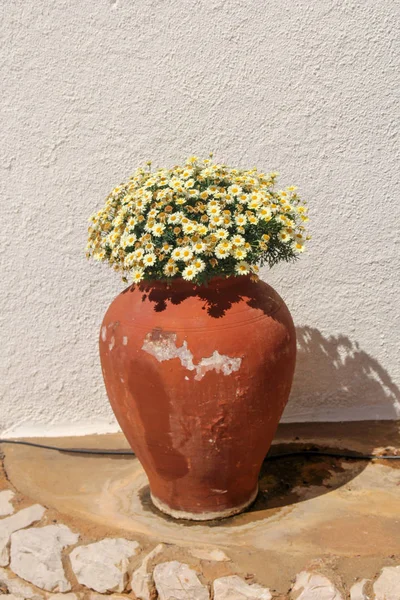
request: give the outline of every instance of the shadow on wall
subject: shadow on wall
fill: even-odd
[[[372,357],[360,348],[357,343],[342,335],[324,337],[319,330],[308,326],[296,328],[298,352],[295,375],[290,399],[284,417],[285,422],[298,422],[314,420],[321,421],[337,421],[373,419],[400,419],[400,391],[384,368]]]

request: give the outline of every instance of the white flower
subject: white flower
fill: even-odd
[[[183,188],[184,182],[178,178],[174,177],[169,181],[169,186],[176,191],[180,191],[184,189]]]
[[[246,248],[242,246],[242,247],[235,248],[232,253],[235,258],[241,260],[242,260],[247,256],[248,252]]]
[[[138,248],[132,253],[135,259],[135,260],[139,261],[143,258],[144,254],[144,250],[142,248]]]
[[[240,226],[244,226],[247,222],[247,218],[246,215],[240,214],[236,216],[235,219],[236,224]]]
[[[238,185],[235,184],[228,187],[228,193],[236,196],[242,193],[242,188]]]
[[[293,250],[297,253],[301,253],[305,251],[305,247],[303,243],[296,241],[298,242],[294,242],[292,245]]]
[[[223,223],[223,219],[222,216],[218,215],[215,215],[211,217],[209,223],[210,227],[217,227]]]
[[[185,234],[192,234],[196,232],[197,228],[197,223],[190,221],[188,223],[184,223],[182,227]]]
[[[207,204],[206,209],[207,214],[211,217],[215,216],[219,216],[221,211],[220,205],[216,202],[212,201]]]
[[[168,218],[168,223],[171,224],[176,224],[180,223],[183,214],[179,211],[176,212],[171,214]]]
[[[267,221],[271,220],[272,216],[272,213],[271,208],[267,207],[261,207],[258,212],[258,215],[262,220]]]
[[[162,223],[156,223],[152,228],[152,232],[155,237],[161,237],[165,229],[165,225]]]
[[[163,271],[166,276],[171,277],[176,274],[178,270],[177,266],[173,263],[168,263],[164,266]]]
[[[157,259],[156,255],[153,253],[148,253],[150,254],[146,254],[143,258],[143,262],[145,266],[153,266]]]
[[[284,242],[288,242],[292,240],[292,238],[288,231],[286,229],[282,229],[278,234],[278,237],[280,241]]]
[[[231,239],[232,244],[236,246],[241,246],[245,244],[245,239],[243,236],[236,234],[238,235],[234,235]]]
[[[216,257],[220,259],[225,258],[227,258],[229,255],[229,249],[223,247],[223,244],[218,244],[215,249],[214,252]]]
[[[175,248],[172,252],[171,256],[173,260],[182,260],[182,248]]]
[[[130,246],[134,246],[135,243],[137,238],[135,234],[129,234],[126,236],[124,235],[121,239],[121,246],[124,248],[126,248]]]
[[[197,273],[197,269],[193,266],[191,265],[187,265],[189,266],[186,266],[182,273],[182,276],[184,280],[191,281],[195,277]]]
[[[193,253],[192,249],[188,246],[186,246],[181,248],[182,256],[182,260],[186,262],[190,261],[193,257]]]
[[[216,236],[220,239],[226,239],[228,236],[229,235],[226,229],[217,229],[215,233]]]
[[[199,241],[194,244],[193,243],[192,249],[195,254],[200,254],[204,252],[206,248],[206,244],[203,242]]]
[[[141,268],[136,268],[131,271],[131,277],[134,283],[139,283],[143,278],[144,274],[144,270]]]
[[[205,269],[206,265],[204,261],[203,260],[199,258],[195,258],[193,262],[192,261],[192,266],[194,266],[196,268],[197,272],[201,272]]]
[[[247,275],[250,271],[250,266],[247,262],[243,261],[241,261],[235,266],[235,270],[238,274],[243,275]]]

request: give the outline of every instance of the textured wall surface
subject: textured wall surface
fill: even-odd
[[[388,0],[250,0],[78,0],[1,1],[1,54],[2,112],[0,156],[1,176],[1,278],[0,315],[2,336],[0,430],[9,432],[98,431],[116,427],[104,391],[98,357],[97,338],[102,315],[122,284],[112,270],[84,261],[87,217],[100,206],[110,190],[150,157],[158,165],[172,166],[190,154],[214,152],[217,161],[280,171],[282,184],[297,183],[310,206],[312,242],[306,255],[295,265],[280,265],[263,275],[284,297],[298,326],[299,355],[294,388],[284,418],[289,421],[394,418],[400,415],[399,297],[399,189],[396,136],[399,55],[395,37],[399,4]]]

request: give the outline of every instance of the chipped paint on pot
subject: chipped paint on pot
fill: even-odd
[[[130,444],[146,471],[154,504],[163,511],[175,517],[202,520],[233,515],[245,509],[255,498],[261,464],[269,448],[289,395],[295,363],[295,331],[289,311],[277,293],[264,282],[253,283],[247,276],[227,279],[215,278],[206,286],[195,286],[181,280],[170,283],[149,282],[128,288],[113,301],[103,320],[100,338],[100,351],[105,383],[112,408]]]

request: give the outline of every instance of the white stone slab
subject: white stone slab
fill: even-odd
[[[220,578],[215,580],[213,584],[214,596],[213,595],[214,600],[271,600],[272,596],[269,590],[257,584],[248,584],[238,576],[234,575]]]
[[[362,580],[356,583],[351,587],[350,592],[350,600],[370,600],[369,596],[368,596],[364,590],[366,583],[370,580],[364,579],[362,579]]]
[[[400,600],[400,565],[395,567],[387,567],[383,568],[380,575],[373,585],[373,590],[375,594],[375,600]]]
[[[296,580],[291,592],[291,598],[298,600],[343,600],[342,596],[337,589],[326,577],[319,574],[303,571],[296,576]]]
[[[40,594],[29,585],[25,582],[21,581],[17,576],[11,577],[8,571],[4,568],[0,568],[0,584],[5,585],[9,592],[14,595],[22,597],[29,600],[43,600],[44,594]]]
[[[4,567],[9,564],[9,546],[11,534],[21,529],[28,527],[41,519],[44,514],[46,509],[43,506],[36,504],[21,510],[11,516],[5,518],[0,521],[0,566]]]
[[[145,557],[140,566],[140,567],[133,572],[131,580],[131,589],[139,600],[151,600],[151,589],[153,581],[152,574],[147,572],[148,568],[148,564],[153,558],[161,553],[165,548],[165,544],[159,544]]]
[[[15,495],[12,490],[4,490],[0,492],[0,517],[7,516],[13,514],[15,510],[11,502],[11,500]]]
[[[126,586],[128,579],[128,575],[127,571],[130,559],[140,552],[140,546],[137,541],[132,541],[121,538],[107,538],[98,542],[75,548],[70,555],[70,559],[73,571],[79,583],[98,592],[102,593],[115,591],[119,592],[123,592]]]
[[[11,535],[11,560],[10,567],[14,573],[29,582],[44,590],[58,592],[68,592],[72,587],[66,578],[62,564],[61,553],[65,547],[77,543],[79,535],[74,533],[65,525],[58,524],[18,531]]]
[[[171,561],[156,565],[153,575],[157,591],[159,595],[159,600],[209,600],[209,593],[206,587],[202,585],[195,572],[186,565],[177,561]]]

